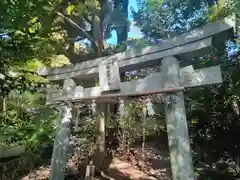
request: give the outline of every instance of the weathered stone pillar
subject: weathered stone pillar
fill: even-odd
[[[64,180],[65,173],[67,161],[68,161],[68,152],[70,139],[71,131],[72,110],[72,109],[71,105],[66,102],[63,102],[59,107],[60,121],[57,130],[56,137],[55,135],[54,147],[51,164],[51,170],[49,179],[52,180]],[[76,87],[76,85],[72,79],[69,79],[64,81],[63,89],[65,97],[66,96],[71,96],[71,95],[74,91]]]
[[[59,107],[60,111],[60,119],[59,126],[57,129],[57,131],[54,143],[54,147],[51,164],[51,170],[49,179],[52,180],[64,180],[64,176],[66,168],[66,166],[68,158],[68,151],[70,138],[71,132],[71,120],[72,116],[71,111],[71,107],[65,104],[64,104]]]
[[[104,104],[99,104],[97,108],[96,117],[96,149],[94,157],[94,165],[98,168],[102,168],[104,162],[105,152],[105,121],[106,116],[107,116],[105,112],[106,112],[106,105]]]
[[[186,116],[186,112],[184,103],[184,99],[183,92],[175,92],[177,93],[166,94],[165,114],[167,126],[168,137],[170,154],[172,174],[172,180],[193,180],[194,176],[193,166],[189,140],[188,130]],[[164,84],[164,88],[175,88],[180,86],[179,65],[178,60],[174,57],[166,57],[163,58],[161,67]]]

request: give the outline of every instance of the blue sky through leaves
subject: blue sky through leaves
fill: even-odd
[[[135,9],[136,11],[137,7],[137,3],[136,0],[129,0],[129,8],[128,6],[129,11],[129,15],[128,19],[131,21],[130,32],[128,33],[128,37],[131,38],[141,38],[142,36],[142,35],[139,28],[135,26],[134,27],[134,23],[132,17],[131,11],[130,9],[131,7]],[[111,38],[106,41],[110,44],[116,44],[117,42],[117,36],[115,31],[112,31],[111,36]]]

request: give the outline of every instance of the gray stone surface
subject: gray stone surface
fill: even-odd
[[[115,60],[119,61],[120,72],[124,72],[126,71],[140,68],[150,66],[160,65],[160,59],[166,56],[175,55],[183,56],[185,60],[190,58],[193,56],[200,55],[210,48],[212,44],[217,45],[222,44],[223,42],[233,35],[233,20],[227,19],[219,21],[212,23],[210,23],[203,27],[189,32],[181,35],[172,39],[168,39],[158,46],[150,46],[140,49],[133,49],[122,53],[118,53],[113,55],[83,62],[78,63],[74,65],[70,65],[62,68],[55,68],[49,69],[43,68],[38,70],[37,73],[42,76],[48,76],[48,79],[52,81],[62,80],[66,78],[75,77],[82,79],[98,76],[98,65],[101,63],[108,64]]]

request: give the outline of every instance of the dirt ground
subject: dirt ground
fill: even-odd
[[[168,152],[159,150],[159,149],[147,146],[142,155],[141,148],[137,148],[131,149],[131,155],[127,159],[122,157],[113,157],[110,164],[108,169],[104,173],[112,180],[157,180],[161,179],[162,180],[166,180],[170,179],[170,164],[169,159]],[[49,176],[50,166],[43,166],[31,172],[20,180],[47,180]],[[76,173],[66,176],[65,180],[77,180],[84,179],[77,174],[80,174],[74,164],[70,159],[68,163],[68,169]],[[102,178],[95,178],[98,179],[104,179]]]

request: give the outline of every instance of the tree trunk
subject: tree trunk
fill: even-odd
[[[92,36],[95,42],[96,47],[95,47],[94,51],[96,52],[98,57],[101,57],[102,55],[103,48],[102,39],[101,25],[101,21],[99,17],[93,14],[92,17]]]
[[[6,107],[7,109],[6,104],[6,97],[3,97],[2,100],[2,113],[5,117],[6,113]]]
[[[117,38],[117,43],[120,44],[127,40],[128,34],[128,26],[127,24],[121,27],[116,28]],[[129,0],[116,0],[115,2],[115,6],[119,6],[117,7],[122,8],[123,13],[125,18],[127,19],[128,17],[128,8]],[[120,7],[121,6],[123,7]]]
[[[101,104],[97,107],[96,120],[96,150],[94,156],[94,164],[97,168],[102,169],[102,166],[104,162],[105,152],[105,119],[107,116],[107,107],[105,104]],[[102,34],[101,29],[102,31],[101,25],[101,21],[100,17],[93,13],[92,16],[92,36],[95,42],[96,48],[94,49],[95,53],[96,51],[97,57],[101,57],[104,48],[103,43]],[[96,8],[97,10],[97,3],[95,3]]]

